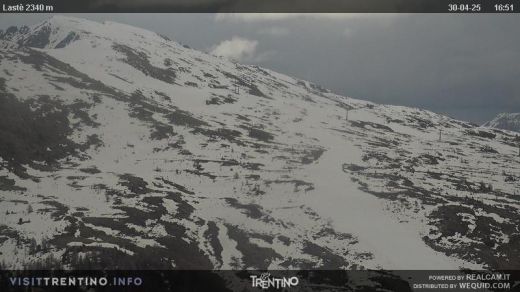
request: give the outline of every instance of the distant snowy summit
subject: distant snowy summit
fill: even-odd
[[[483,124],[482,126],[485,127],[501,129],[513,131],[520,132],[520,113],[500,113],[493,119]]]

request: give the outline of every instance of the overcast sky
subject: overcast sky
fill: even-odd
[[[381,103],[411,106],[424,108],[460,119],[481,123],[490,119],[500,112],[520,112],[520,18],[516,15],[490,15],[404,14],[395,15],[383,14],[370,15],[362,14],[306,14],[88,14],[71,14],[73,16],[97,20],[111,20],[150,29],[194,48],[233,58],[245,63],[257,64],[274,70],[318,83],[340,94]],[[5,29],[10,25],[35,24],[51,15],[23,15],[5,14],[0,16],[0,29]]]

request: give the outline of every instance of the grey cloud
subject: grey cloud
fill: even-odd
[[[219,13],[214,17],[218,21],[250,22],[267,22],[282,21],[294,19],[308,19],[331,20],[337,20],[356,19],[361,18],[372,17],[376,18],[374,14],[350,13]]]
[[[280,37],[288,35],[290,32],[289,28],[277,26],[273,26],[271,27],[262,28],[257,32],[260,34],[268,35],[276,37]]]
[[[255,56],[258,43],[259,42],[255,40],[251,40],[235,36],[232,39],[223,41],[218,44],[211,49],[210,53],[217,56],[221,56],[232,60],[241,61],[251,59]]]

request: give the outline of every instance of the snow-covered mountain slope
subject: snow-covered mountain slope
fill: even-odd
[[[494,118],[490,121],[487,122],[482,125],[484,127],[500,129],[508,130],[518,132],[520,133],[520,113],[500,113]]]
[[[520,160],[517,137],[511,132],[478,127],[421,109],[376,104],[337,95],[316,85],[255,66],[238,64],[185,47],[152,32],[112,22],[100,23],[68,17],[54,17],[34,27],[11,28],[0,43],[0,258],[6,267],[46,267],[59,262],[69,267],[220,269],[237,268],[397,268],[401,269],[520,268],[520,194]]]

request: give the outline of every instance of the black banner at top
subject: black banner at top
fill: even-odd
[[[520,8],[520,0],[0,0],[2,13],[131,13],[517,13]]]

